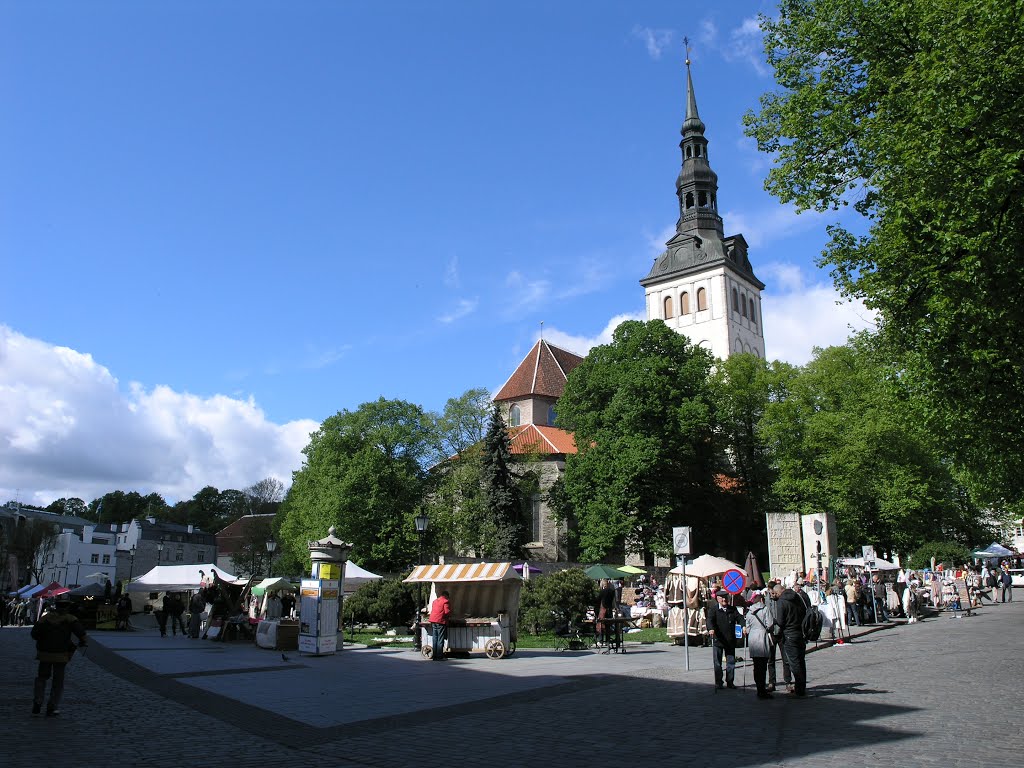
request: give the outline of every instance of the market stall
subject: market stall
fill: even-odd
[[[431,583],[430,603],[443,591],[448,591],[453,613],[448,626],[448,653],[461,653],[483,651],[489,658],[497,659],[512,655],[516,648],[518,615],[522,577],[510,562],[497,563],[473,563],[417,566],[404,582],[409,583]],[[422,621],[417,623],[424,657],[429,658],[431,651],[430,623]]]

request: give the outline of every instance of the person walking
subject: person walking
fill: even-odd
[[[745,632],[747,636],[747,648],[753,664],[753,674],[758,699],[769,699],[773,698],[767,684],[767,674],[770,654],[775,644],[773,633],[774,617],[767,600],[761,593],[756,592],[751,595],[745,619]]]
[[[449,593],[446,589],[433,601],[429,617],[432,627],[432,661],[444,661],[444,645],[447,639],[448,627],[451,611]]]
[[[712,635],[712,650],[714,666],[715,689],[720,691],[724,687],[731,689],[736,688],[734,681],[735,669],[736,626],[743,622],[735,607],[729,605],[729,594],[721,587],[716,594],[716,605],[710,606],[706,618],[706,624]],[[723,685],[723,655],[725,659],[724,686]]]
[[[886,609],[886,592],[885,585],[876,573],[871,580],[871,593],[873,597],[876,616],[884,623],[889,621]]]
[[[34,683],[32,714],[39,715],[45,698],[47,681],[53,678],[46,713],[47,717],[60,715],[60,705],[63,692],[66,666],[75,650],[87,646],[86,632],[80,621],[70,610],[70,603],[60,600],[53,610],[48,611],[32,626],[31,635],[36,642],[36,658],[39,662],[37,673]],[[73,634],[79,639],[77,646],[71,640]]]
[[[201,588],[194,593],[189,601],[189,617],[188,636],[193,639],[198,639],[200,632],[202,621],[202,614],[206,608],[206,596],[205,589]]]
[[[608,645],[612,634],[610,624],[602,619],[614,616],[616,601],[616,590],[609,579],[602,579],[599,583],[599,589],[596,610],[595,639],[600,644]]]
[[[999,575],[1001,590],[1001,602],[1012,602],[1013,587],[1012,582],[1012,576],[1004,563],[1004,565]]]
[[[860,606],[861,599],[859,582],[855,578],[851,577],[846,582],[844,588],[846,595],[846,602],[848,614],[848,620],[851,625],[858,625],[862,624]]]
[[[780,627],[783,638],[783,653],[792,673],[793,683],[792,693],[798,697],[805,697],[807,679],[805,661],[806,644],[803,633],[803,622],[807,609],[806,601],[792,589],[785,589],[778,598],[776,620]]]
[[[179,593],[175,593],[170,599],[168,610],[171,626],[172,634],[176,636],[180,628],[181,635],[186,636],[186,631],[183,619],[183,615],[185,611],[185,606]]]

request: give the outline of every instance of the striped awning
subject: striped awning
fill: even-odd
[[[463,563],[436,565],[421,565],[416,567],[410,575],[403,581],[407,583],[424,582],[481,582],[500,581],[510,579],[521,579],[521,575],[514,569],[512,562],[502,562],[498,563]]]

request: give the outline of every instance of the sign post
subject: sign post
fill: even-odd
[[[684,657],[685,671],[690,671],[688,639],[689,628],[686,565],[685,556],[691,554],[691,527],[673,527],[673,538],[675,553],[682,566],[684,617]]]

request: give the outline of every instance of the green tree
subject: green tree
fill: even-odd
[[[709,379],[712,358],[706,350],[695,346],[659,321],[644,322],[628,321],[617,326],[611,343],[594,348],[570,375],[558,406],[559,425],[574,432],[579,454],[567,457],[564,484],[553,500],[559,502],[558,516],[574,518],[581,557],[591,561],[621,555],[624,549],[642,553],[649,563],[655,553],[669,553],[672,526],[689,524],[706,533],[721,501],[715,477],[717,468],[713,442],[714,404]]]
[[[46,511],[57,514],[70,516],[83,517],[87,514],[88,510],[87,506],[83,500],[77,497],[69,498],[62,497],[46,507]]]
[[[836,514],[840,551],[855,551],[868,542],[887,552],[907,553],[937,535],[960,539],[969,535],[978,513],[955,480],[932,435],[920,425],[919,406],[903,384],[897,369],[881,360],[869,337],[863,336],[845,346],[816,350],[814,359],[789,382],[787,398],[770,404],[762,420],[762,432],[773,454],[778,476],[773,489],[782,509],[802,513],[829,511]]]
[[[759,113],[747,115],[748,133],[777,158],[765,186],[782,200],[822,211],[850,203],[864,216],[869,231],[862,235],[836,225],[823,258],[845,295],[861,298],[879,313],[879,332],[892,350],[905,351],[903,380],[921,398],[929,427],[948,441],[952,455],[976,477],[973,487],[992,505],[1016,502],[1024,493],[1024,291],[1024,134],[1020,129],[1024,99],[1024,2],[1011,0],[781,0],[777,18],[761,18],[766,51],[781,90],[763,95]]]
[[[409,586],[396,579],[380,579],[367,582],[350,596],[345,598],[345,615],[355,622],[377,624],[384,627],[408,625],[415,614],[415,604]]]
[[[526,528],[524,518],[524,504],[520,479],[514,471],[508,432],[498,406],[494,404],[482,447],[480,459],[483,494],[482,500],[486,518],[492,531],[491,542],[484,555],[503,561],[519,558],[526,540]]]
[[[578,626],[585,616],[587,609],[595,606],[597,595],[596,583],[579,568],[572,568],[546,575],[533,577],[524,584],[519,615],[519,628],[523,632],[551,631],[559,625],[570,621]]]
[[[930,541],[922,544],[919,548],[915,550],[909,559],[908,566],[913,569],[923,569],[931,567],[933,557],[936,564],[943,563],[949,568],[970,562],[971,558],[971,550],[966,546],[952,542],[944,541]]]
[[[337,527],[337,535],[354,545],[352,557],[370,570],[398,570],[415,560],[414,526],[412,520],[426,492],[426,474],[422,462],[430,456],[433,443],[430,420],[420,407],[405,401],[381,399],[363,404],[355,411],[342,411],[324,421],[304,450],[305,458],[302,468],[294,473],[292,486],[281,508],[281,544],[298,562],[308,562],[307,541],[324,537],[330,525]]]

